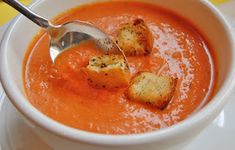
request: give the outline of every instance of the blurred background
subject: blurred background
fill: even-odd
[[[4,25],[6,23],[18,14],[18,12],[6,5],[4,2],[0,1],[0,26]],[[26,5],[28,5],[33,1],[31,0],[18,0],[21,2]]]

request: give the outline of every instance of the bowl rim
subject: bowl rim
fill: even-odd
[[[1,42],[0,53],[0,62],[1,66],[0,75],[0,79],[2,83],[3,88],[10,100],[13,104],[25,117],[38,126],[58,136],[75,141],[91,144],[113,146],[121,146],[136,145],[150,143],[157,141],[161,141],[170,137],[176,137],[184,132],[189,130],[208,119],[208,117],[219,112],[220,109],[218,109],[223,107],[235,86],[235,49],[233,38],[233,33],[231,33],[231,28],[223,15],[217,9],[217,8],[207,1],[201,1],[201,3],[207,7],[217,18],[217,19],[223,26],[225,30],[231,45],[232,58],[234,58],[231,62],[231,66],[229,74],[223,85],[214,98],[202,109],[198,112],[194,114],[190,117],[181,122],[167,128],[155,131],[138,134],[122,135],[110,135],[100,134],[84,131],[67,126],[55,121],[56,120],[51,119],[42,113],[27,102],[27,98],[20,92],[14,83],[12,76],[9,72],[7,67],[8,65],[6,56],[9,39],[15,28],[23,16],[21,14],[13,20],[5,33]],[[29,7],[33,9],[47,0],[40,0],[33,3]]]

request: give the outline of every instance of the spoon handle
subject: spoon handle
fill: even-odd
[[[6,3],[10,6],[14,8],[25,16],[32,21],[41,27],[46,29],[50,27],[50,22],[46,19],[40,16],[33,12],[28,8],[16,0],[1,0],[4,1]]]

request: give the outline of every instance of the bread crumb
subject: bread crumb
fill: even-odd
[[[132,23],[128,23],[121,25],[119,30],[118,31],[116,42],[123,51],[124,52],[126,56],[145,56],[151,53],[152,49],[153,41],[152,35],[149,29],[146,25],[143,19],[137,19]]]
[[[133,78],[129,87],[127,91],[127,97],[132,100],[148,103],[160,109],[164,109],[168,104],[172,98],[174,94],[176,87],[177,81],[178,80],[171,77],[161,76],[160,77],[152,73],[148,72],[141,72]]]
[[[95,88],[99,88],[110,89],[123,87],[128,86],[130,78],[130,73],[123,57],[119,55],[104,55],[102,56],[92,57],[89,62],[89,65],[83,70],[87,77],[88,82],[91,86]]]

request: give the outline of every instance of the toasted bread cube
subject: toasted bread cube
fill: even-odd
[[[118,55],[104,55],[102,56],[94,57],[90,59],[89,64],[84,71],[86,73],[89,84],[90,85],[95,88],[104,88],[108,89],[117,88],[128,86],[130,78],[130,73],[125,62],[123,57]]]
[[[135,19],[133,23],[129,23],[121,25],[120,29],[118,31],[116,42],[119,46],[124,52],[127,56],[144,56],[150,54],[152,50],[153,40],[152,35],[150,31],[142,19]]]
[[[175,91],[176,85],[178,80],[170,77],[160,77],[152,73],[148,72],[142,72],[137,75],[132,81],[130,86],[127,91],[127,97],[132,100],[148,103],[160,109],[164,109],[168,104],[172,98]]]

